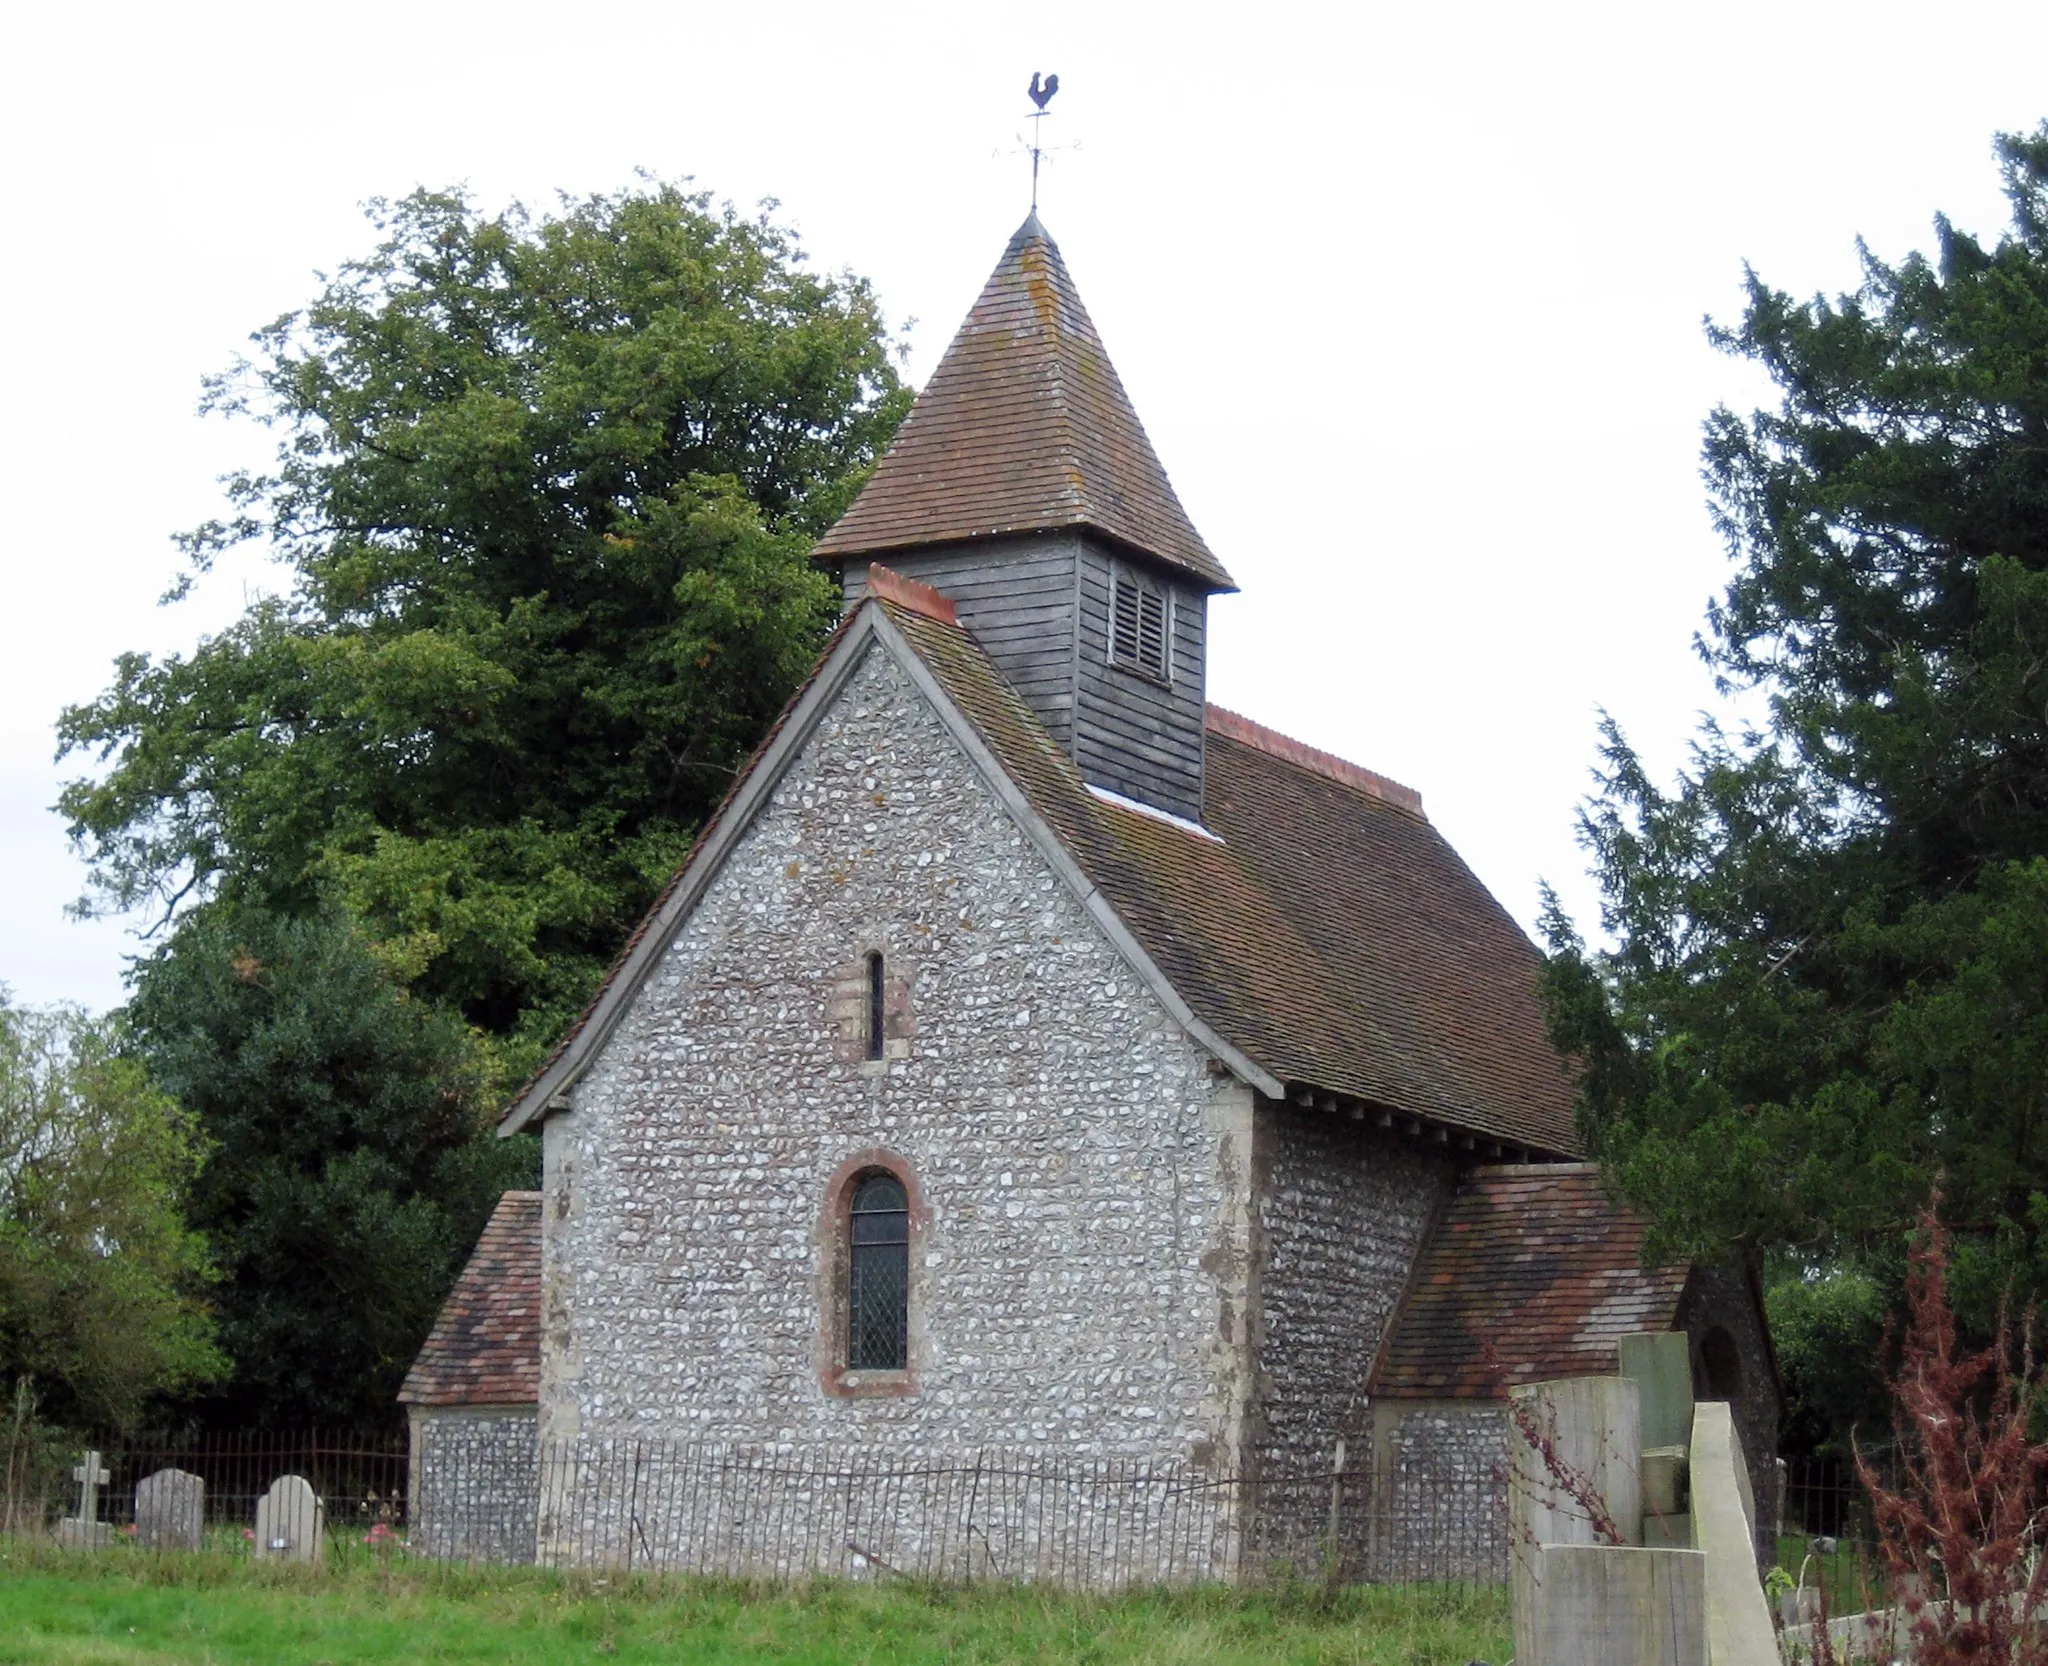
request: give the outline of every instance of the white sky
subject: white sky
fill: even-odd
[[[2048,9],[2035,0],[1833,4],[1359,6],[732,4],[199,4],[16,7],[0,34],[0,181],[5,190],[0,596],[0,979],[25,999],[117,1003],[128,928],[62,917],[84,882],[55,815],[54,716],[105,687],[115,653],[178,650],[222,626],[275,571],[250,560],[172,609],[154,605],[177,567],[168,534],[218,511],[218,474],[267,451],[261,433],[194,415],[199,379],[371,240],[361,201],[465,180],[487,205],[619,187],[641,166],[745,202],[777,196],[821,263],[870,275],[893,318],[917,317],[911,372],[921,382],[1025,210],[1027,164],[1013,154],[1033,69],[1062,77],[1042,209],[1191,516],[1244,589],[1213,609],[1212,697],[1421,789],[1431,816],[1509,908],[1531,921],[1541,875],[1592,914],[1572,827],[1604,704],[1665,769],[1712,692],[1688,645],[1725,567],[1697,478],[1699,421],[1715,401],[1754,402],[1752,375],[1704,345],[1701,315],[1734,316],[1743,259],[1797,293],[1853,284],[1858,233],[1886,256],[1929,245],[1935,209],[1987,234],[2004,226],[1989,140],[2048,116]]]

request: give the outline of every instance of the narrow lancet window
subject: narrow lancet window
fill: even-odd
[[[901,1180],[888,1172],[872,1172],[858,1181],[851,1201],[850,1220],[847,1365],[850,1370],[903,1370],[907,1365],[909,1242],[908,1196]]]
[[[867,957],[866,1058],[871,1061],[880,1060],[885,1056],[886,1028],[885,978],[884,956],[879,952],[872,952]]]

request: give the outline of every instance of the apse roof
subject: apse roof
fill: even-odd
[[[835,563],[919,546],[1085,526],[1186,573],[1211,590],[1234,590],[1235,584],[1189,520],[1134,410],[1057,248],[1034,214],[1019,228],[875,473],[855,503],[814,548],[815,559]]]
[[[1372,1394],[1392,1398],[1498,1398],[1520,1383],[1617,1372],[1619,1339],[1632,1333],[1673,1329],[1691,1269],[1688,1264],[1642,1265],[1645,1222],[1608,1194],[1594,1164],[1495,1165],[1477,1169],[1464,1181],[1432,1235],[1374,1372]]]
[[[542,1193],[529,1191],[504,1192],[410,1370],[398,1397],[402,1403],[426,1406],[531,1404],[538,1401],[542,1280],[540,1258]]]

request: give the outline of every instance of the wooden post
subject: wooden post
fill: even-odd
[[[1698,1551],[1579,1545],[1546,1545],[1535,1554],[1541,1582],[1533,1628],[1539,1658],[1549,1666],[1708,1666],[1706,1611],[1706,1556]]]

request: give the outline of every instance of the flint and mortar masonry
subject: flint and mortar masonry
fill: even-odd
[[[885,649],[872,646],[709,886],[574,1097],[574,1109],[547,1123],[541,1434],[836,1446],[928,1453],[996,1446],[1177,1462],[1234,1460],[1247,1384],[1249,1095],[1179,1029],[1028,840]],[[838,1397],[822,1381],[817,1229],[832,1172],[863,1149],[892,1152],[912,1173],[929,1212],[913,1254],[911,1394]],[[870,949],[886,955],[893,1045],[882,1072],[848,1056],[847,974]]]

